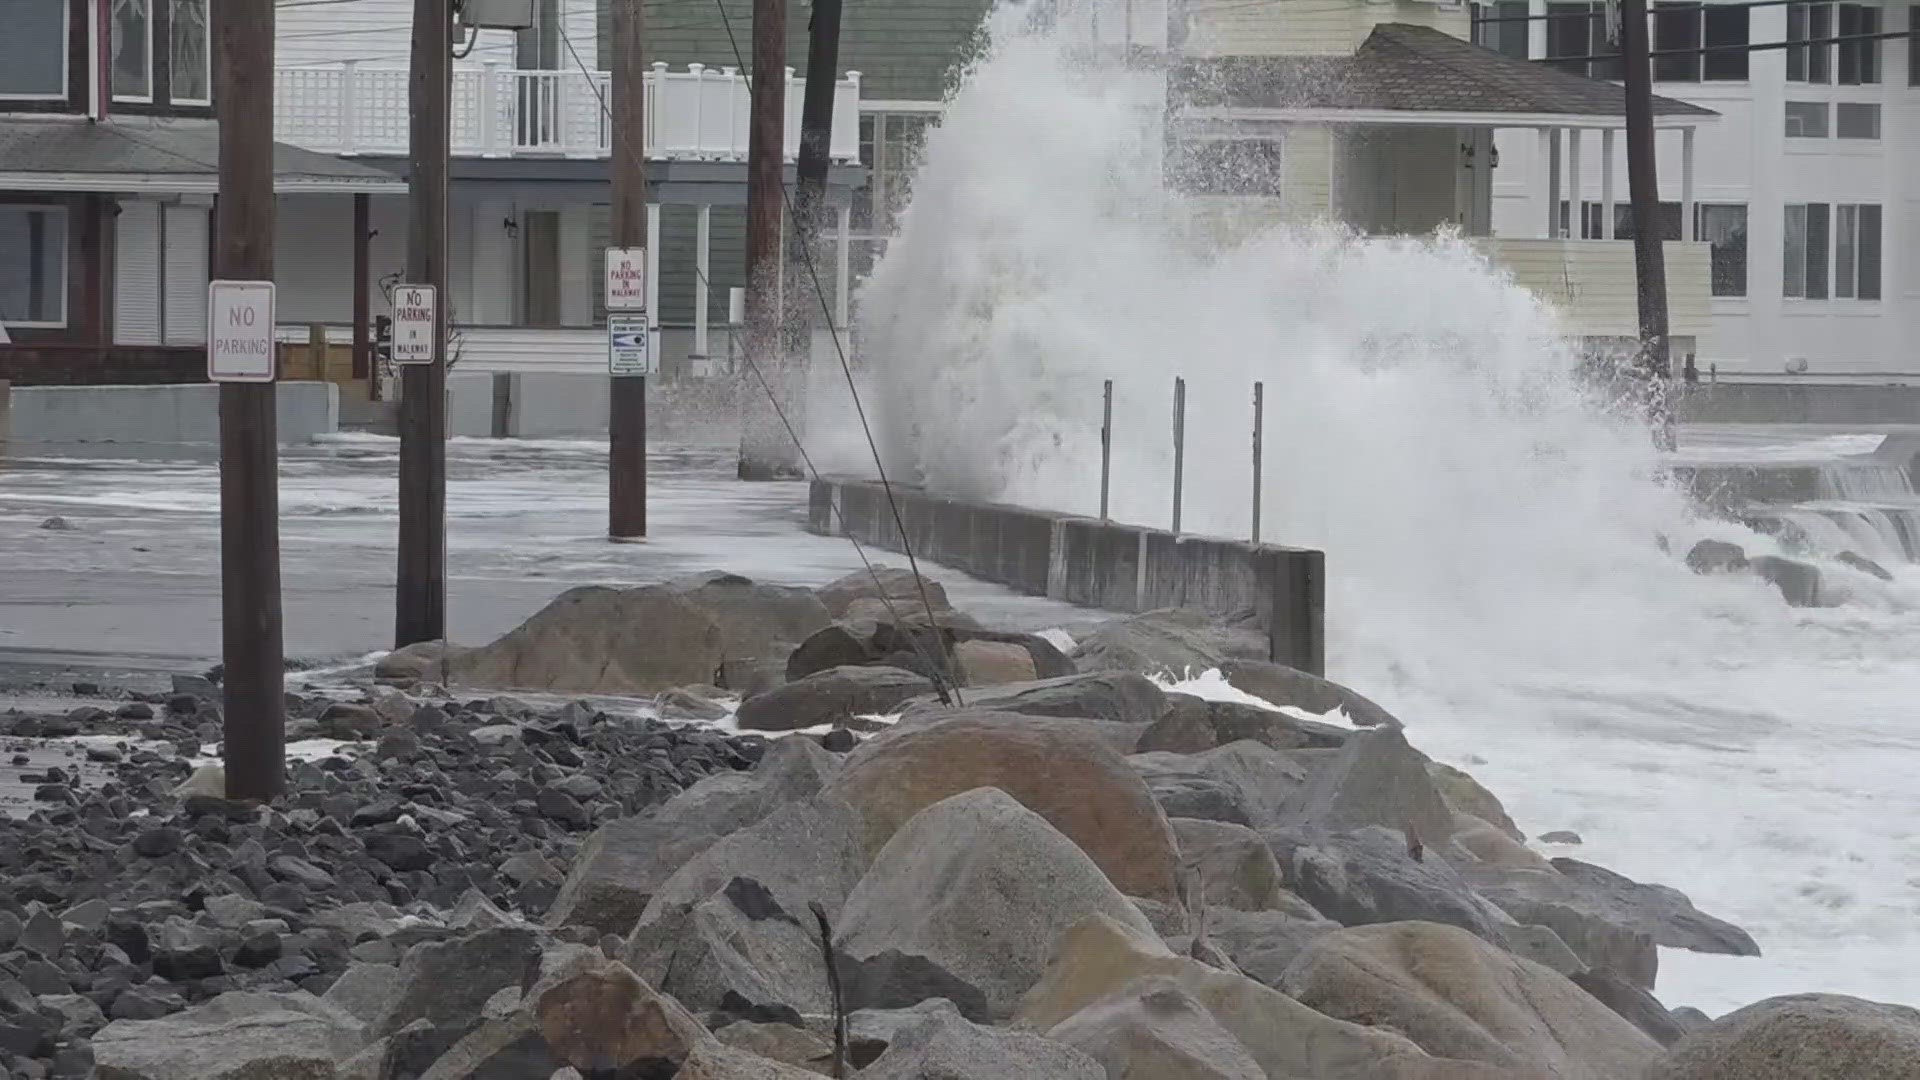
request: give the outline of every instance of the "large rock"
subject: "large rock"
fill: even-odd
[[[918,606],[929,603],[935,611],[950,611],[951,607],[945,589],[939,582],[917,576],[909,569],[876,565],[870,571],[863,570],[852,573],[816,590],[818,596],[831,617],[837,619],[845,617],[856,600],[884,597],[897,603]]]
[[[1639,883],[1604,868],[1570,858],[1551,859],[1554,868],[1576,883],[1624,924],[1643,930],[1659,945],[1701,952],[1745,956],[1761,956],[1759,947],[1748,933],[1732,924],[1700,912],[1682,892],[1665,885]]]
[[[1424,764],[1429,777],[1449,806],[1455,811],[1471,815],[1493,825],[1513,840],[1524,843],[1526,837],[1514,823],[1498,798],[1480,784],[1468,773],[1443,763],[1427,760]]]
[[[848,615],[808,636],[789,654],[785,670],[789,682],[836,666],[892,665],[951,682],[957,677],[966,682],[957,651],[962,644],[1016,647],[1025,654],[1025,664],[1033,669],[1028,678],[1049,679],[1073,674],[1076,669],[1054,645],[1037,635],[987,630],[968,617],[955,612],[937,611],[931,621],[917,605],[897,605],[892,609],[866,610],[871,602],[859,601]],[[1010,652],[1004,658],[1019,661]]]
[[[1136,674],[1121,672],[1103,672],[981,688],[970,688],[965,693],[968,708],[1035,716],[1094,719],[1144,726],[1158,720],[1169,708],[1165,692],[1150,680]],[[930,698],[915,704],[931,704]]]
[[[718,841],[691,859],[660,885],[639,921],[643,924],[654,921],[667,909],[692,906],[719,891],[737,876],[752,879],[767,888],[786,911],[805,914],[810,902],[820,902],[831,918],[837,918],[842,905],[869,863],[863,841],[863,822],[847,804],[820,797],[789,807]]]
[[[989,712],[961,711],[931,726],[888,733],[856,750],[826,794],[850,803],[865,819],[868,851],[877,852],[909,818],[944,798],[980,787],[998,788],[1037,812],[1086,853],[1115,886],[1128,895],[1170,900],[1177,897],[1178,856],[1172,830],[1145,785],[1118,754],[1095,739],[1049,719]]]
[[[1245,1048],[1175,981],[1163,977],[1141,981],[1084,1009],[1050,1029],[1048,1037],[1085,1051],[1105,1068],[1110,1080],[1266,1080],[1266,1074]]]
[[[1227,957],[1240,972],[1266,985],[1277,987],[1289,965],[1319,936],[1341,929],[1339,924],[1323,917],[1303,901],[1291,897],[1291,902],[1277,910],[1243,911],[1227,908],[1208,909],[1205,918],[1206,940]]]
[[[1270,849],[1258,833],[1244,826],[1210,820],[1175,818],[1170,820],[1178,842],[1183,870],[1199,877],[1205,904],[1248,911],[1271,910],[1283,903],[1282,873]]]
[[[1653,936],[1605,899],[1550,866],[1540,869],[1481,866],[1468,868],[1467,875],[1477,892],[1520,923],[1548,927],[1589,967],[1612,971],[1634,985],[1651,990],[1658,972],[1658,951]]]
[[[464,685],[587,693],[652,694],[678,685],[712,683],[727,655],[725,633],[712,613],[670,586],[651,585],[624,589],[588,585],[566,591],[517,628],[488,645],[467,652],[452,660],[453,675]]]
[[[1602,970],[1580,970],[1567,975],[1577,985],[1663,1046],[1671,1046],[1684,1036],[1685,1030],[1666,1008],[1647,990],[1634,985],[1611,972]]]
[[[1184,694],[1169,693],[1169,712],[1140,735],[1139,752],[1162,750],[1192,754],[1240,740],[1253,740],[1280,751],[1339,748],[1352,736],[1349,729],[1242,702],[1204,700]]]
[[[1310,779],[1306,770],[1294,757],[1253,740],[1243,740],[1196,754],[1153,753],[1132,755],[1128,760],[1172,816],[1198,817],[1249,825],[1257,829],[1276,826],[1296,818]],[[1201,805],[1216,804],[1220,787],[1228,793],[1224,804],[1207,813],[1177,813],[1196,804],[1191,800],[1201,796]]]
[[[1705,1026],[1690,1031],[1647,1076],[1648,1080],[1908,1080],[1920,1074],[1920,1012],[1904,1006],[1878,1003],[1841,995],[1802,994],[1767,999],[1729,1014]]]
[[[820,1073],[768,1058],[755,1053],[710,1040],[697,1045],[674,1076],[678,1080],[816,1080]]]
[[[498,927],[440,941],[422,942],[408,951],[399,967],[399,989],[369,1032],[376,1037],[389,1036],[416,1020],[426,1020],[445,1033],[448,1046],[478,1021],[489,998],[505,987],[526,988],[538,980],[543,953],[534,930],[524,927]]]
[[[1455,812],[1453,816],[1454,827],[1452,841],[1479,862],[1498,867],[1539,871],[1551,871],[1551,865],[1547,859],[1493,824],[1471,814]]]
[[[1029,1032],[981,1026],[944,1011],[934,1011],[912,1025],[895,1032],[884,1054],[859,1074],[860,1080],[1108,1080],[1100,1064],[1078,1049]]]
[[[1397,831],[1436,845],[1453,834],[1453,813],[1427,773],[1424,756],[1412,748],[1399,728],[1383,727],[1362,732],[1350,739],[1329,768],[1318,771],[1312,778],[1304,797],[1303,819],[1310,825],[1333,832],[1348,832],[1376,825]]]
[[[666,909],[635,929],[625,944],[625,961],[647,982],[695,1011],[745,1019],[762,1019],[828,1011],[830,999],[820,941],[812,916],[807,911],[789,912],[757,882],[737,877],[719,892],[690,907]]]
[[[721,630],[724,660],[747,660],[785,655],[794,645],[832,622],[833,615],[812,589],[758,583],[738,575],[715,571],[669,581],[667,588],[707,613]]]
[[[1086,855],[1044,819],[998,789],[980,788],[942,800],[917,814],[892,837],[847,901],[838,931],[840,949],[860,960],[892,950],[928,958],[982,991],[995,1015],[1006,1015],[1043,972],[1047,950],[1057,936],[1089,914],[1101,913],[1151,934],[1150,925]]]
[[[1404,1034],[1432,1055],[1480,1062],[1570,1080],[1611,1080],[1638,1076],[1662,1053],[1659,1045],[1620,1016],[1555,972],[1513,955],[1455,927],[1415,922],[1346,929],[1317,938],[1286,973],[1282,988],[1299,1001],[1326,1015],[1386,1027]]]
[[[229,992],[184,1012],[153,1020],[115,1020],[94,1035],[93,1050],[100,1080],[330,1080],[340,1064],[359,1050],[362,1029],[354,1020],[304,993],[280,994]]]
[[[542,1039],[557,1058],[584,1072],[634,1075],[647,1068],[668,1068],[690,1062],[698,1047],[708,1042],[707,1033],[674,999],[654,990],[623,964],[602,962],[540,988],[531,1001]]]
[[[1158,939],[1101,916],[1092,916],[1069,931],[1056,946],[1046,977],[1027,994],[1015,1019],[1022,1026],[1049,1031],[1076,1014],[1144,979],[1166,978],[1186,992],[1247,1050],[1268,1077],[1304,1080],[1371,1080],[1378,1077],[1438,1079],[1429,1056],[1399,1034],[1326,1016],[1277,991],[1241,975],[1227,973],[1169,951]]]
[[[1728,542],[1709,539],[1703,539],[1695,544],[1687,553],[1684,563],[1694,572],[1699,574],[1733,572],[1745,570],[1749,567],[1749,559],[1741,546]]]
[[[1776,587],[1791,607],[1811,607],[1828,606],[1822,585],[1822,577],[1819,568],[1806,562],[1774,556],[1756,556],[1750,560],[1750,567],[1755,574]]]
[[[633,928],[658,888],[688,861],[728,834],[758,823],[780,807],[813,798],[840,769],[840,760],[808,738],[788,738],[774,742],[754,771],[709,776],[648,814],[612,821],[595,831],[582,845],[547,915],[549,926],[581,925],[622,936]]]
[[[777,1022],[761,1023],[741,1020],[714,1030],[714,1037],[729,1047],[822,1075],[832,1075],[833,1045],[828,1038],[810,1029]]]
[[[954,645],[952,656],[962,682],[968,687],[987,687],[1035,681],[1039,678],[1033,656],[1023,644],[978,640],[962,640]]]
[[[1357,725],[1399,727],[1400,721],[1382,707],[1350,688],[1323,678],[1260,658],[1227,658],[1220,666],[1222,674],[1234,687],[1279,707],[1294,707],[1310,713],[1325,714],[1340,709]]]
[[[1270,830],[1264,833],[1292,889],[1322,914],[1348,927],[1415,920],[1443,923],[1459,927],[1492,942],[1502,942],[1501,924],[1508,921],[1499,910],[1476,894],[1469,883],[1437,856],[1415,861],[1402,834],[1376,826],[1346,834],[1311,835],[1289,830]]]
[[[933,689],[930,679],[910,671],[884,666],[845,666],[831,668],[747,698],[735,712],[740,727],[747,730],[786,731],[825,725],[845,725],[858,716],[893,713],[901,703]]]
[[[407,985],[398,968],[389,964],[362,963],[355,961],[330,986],[322,997],[324,1002],[364,1023],[375,1023],[383,1016]]]
[[[1183,677],[1221,667],[1229,659],[1265,660],[1271,649],[1266,634],[1258,629],[1252,618],[1224,621],[1205,613],[1183,609],[1161,609],[1104,624],[1078,640],[1071,658],[1081,671],[1123,671],[1146,675]]]
[[[426,682],[439,683],[442,677],[443,652],[446,664],[450,667],[470,650],[457,645],[448,646],[442,641],[435,640],[415,643],[390,652],[375,663],[374,672],[376,679],[404,683]]]

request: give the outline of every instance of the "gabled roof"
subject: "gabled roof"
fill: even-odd
[[[1516,59],[1425,26],[1388,23],[1378,25],[1352,57],[1226,57],[1186,62],[1176,68],[1171,82],[1178,103],[1191,106],[1291,109],[1553,115],[1596,117],[1624,117],[1625,98],[1622,86],[1567,72],[1547,64]],[[1715,117],[1713,110],[1670,98],[1653,97],[1654,115]]]
[[[0,116],[0,187],[21,190],[144,190],[191,192],[216,190],[218,175],[218,127],[214,121],[133,117],[97,121],[71,116]],[[277,191],[404,191],[405,183],[383,170],[276,142],[272,148]]]

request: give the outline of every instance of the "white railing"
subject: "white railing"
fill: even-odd
[[[453,155],[488,157],[608,157],[611,147],[611,126],[601,106],[612,101],[608,72],[518,70],[491,63],[453,72],[450,141]],[[352,60],[336,66],[279,68],[275,83],[275,138],[318,152],[348,155],[405,155],[408,150],[408,73],[404,68],[366,67]],[[657,62],[646,75],[644,91],[646,154],[649,159],[744,161],[748,153],[750,80],[732,67],[713,69],[697,63],[678,73]],[[850,71],[836,86],[830,153],[835,161],[859,161],[860,73]],[[789,67],[784,129],[786,160],[797,158],[804,85]]]

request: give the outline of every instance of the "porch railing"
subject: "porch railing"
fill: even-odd
[[[600,103],[611,102],[610,75],[604,72],[521,70],[492,63],[453,72],[450,141],[453,155],[484,157],[608,157],[612,130]],[[408,149],[408,72],[404,68],[369,67],[352,60],[335,66],[280,68],[275,75],[275,138],[319,152],[347,155],[405,155]],[[649,159],[744,161],[747,155],[750,95],[749,79],[733,67],[711,68],[696,63],[678,73],[657,62],[646,75],[644,89],[645,151]],[[837,83],[830,154],[837,161],[858,162],[860,74],[850,71]],[[786,160],[797,158],[804,85],[789,67],[784,130]]]

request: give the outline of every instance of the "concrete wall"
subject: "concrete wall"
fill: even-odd
[[[975,503],[896,486],[892,494],[915,555],[1027,593],[1110,610],[1137,611],[1183,606],[1226,615],[1252,610],[1270,634],[1270,659],[1302,670],[1324,674],[1324,557],[1322,552],[1170,533],[999,504]],[[819,480],[811,490],[809,529],[823,535],[852,535],[867,545],[901,551],[901,535],[885,493],[877,483],[855,480]]]
[[[1920,424],[1920,385],[1841,385],[1804,382],[1722,383],[1699,386],[1690,391],[1677,409],[1683,422],[1847,424]]]
[[[152,444],[213,443],[219,440],[217,385],[192,385],[44,387],[14,387],[10,394],[10,440],[23,443],[107,442]],[[281,443],[298,443],[338,431],[338,387],[327,383],[283,382],[278,387],[278,433]]]

